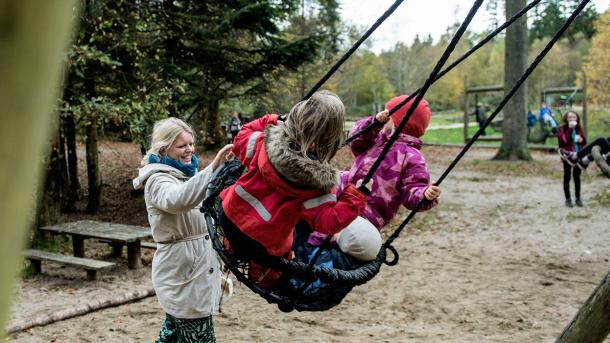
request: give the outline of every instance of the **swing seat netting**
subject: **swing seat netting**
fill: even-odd
[[[386,250],[382,248],[376,259],[363,264],[359,264],[350,270],[344,270],[337,268],[327,268],[303,262],[268,255],[263,257],[265,266],[281,273],[281,278],[270,288],[262,288],[253,280],[249,276],[250,261],[237,258],[225,245],[225,237],[223,229],[218,220],[221,209],[221,200],[218,194],[225,188],[235,183],[243,171],[243,167],[238,160],[229,160],[211,177],[206,196],[202,209],[214,248],[223,262],[238,280],[270,303],[277,304],[280,310],[287,312],[292,310],[305,311],[325,311],[339,304],[354,286],[362,285],[370,280],[379,272],[381,264],[385,262]],[[323,287],[316,287],[315,291],[306,291],[314,282],[323,283]]]

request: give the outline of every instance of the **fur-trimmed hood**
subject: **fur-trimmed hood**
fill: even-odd
[[[284,130],[284,123],[280,122],[276,125],[270,125],[265,128],[265,150],[270,162],[278,173],[290,183],[300,188],[312,188],[321,190],[327,192],[338,185],[338,170],[333,167],[328,163],[310,159],[302,155],[298,152],[290,149],[290,140]]]

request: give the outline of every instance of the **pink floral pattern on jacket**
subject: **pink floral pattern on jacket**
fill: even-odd
[[[367,199],[367,204],[362,216],[368,220],[379,229],[389,223],[395,216],[402,204],[412,211],[424,197],[424,193],[430,183],[430,177],[425,159],[421,153],[422,141],[415,137],[401,133],[389,152],[379,166],[372,179],[371,192]],[[385,144],[390,139],[390,133],[376,126],[349,144],[355,158],[350,170],[341,172],[341,188],[363,179],[381,152]],[[350,131],[350,136],[357,132],[374,121],[374,116],[359,120]],[[438,198],[433,201],[426,201],[419,211],[428,210],[438,204]]]

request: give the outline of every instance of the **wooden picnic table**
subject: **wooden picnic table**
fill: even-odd
[[[50,226],[40,227],[39,230],[53,234],[71,235],[73,244],[73,253],[75,257],[84,257],[84,240],[92,238],[107,242],[113,247],[113,256],[118,257],[122,256],[122,249],[123,245],[127,245],[128,265],[129,269],[136,269],[141,267],[141,257],[140,240],[151,236],[151,228],[138,226],[95,221],[89,220],[75,221],[77,222],[64,223]]]

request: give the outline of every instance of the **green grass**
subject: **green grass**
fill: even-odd
[[[427,130],[425,134],[421,139],[426,143],[440,143],[463,144],[464,142],[463,126],[459,128],[443,129],[439,129]],[[486,129],[487,135],[491,137],[501,137],[501,133],[499,133],[492,129]],[[477,131],[479,127],[473,126],[469,126],[469,136],[473,136]],[[499,142],[482,142],[488,144],[499,144]]]
[[[439,125],[446,125],[450,124],[463,123],[463,112],[455,110],[449,110],[447,111],[437,112],[433,112],[431,117],[430,126]]]
[[[597,203],[604,207],[610,208],[610,190],[605,189],[601,191],[596,194],[595,199]]]

